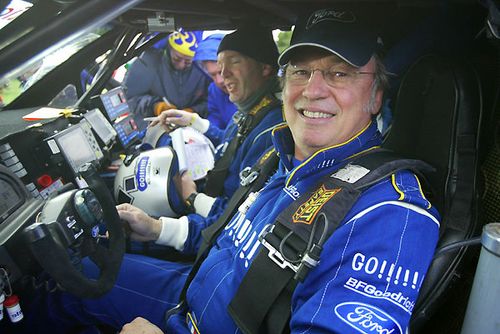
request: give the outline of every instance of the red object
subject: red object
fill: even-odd
[[[6,298],[4,302],[4,306],[7,308],[11,307],[19,303],[19,297],[16,295],[14,294]]]
[[[42,187],[45,188],[49,186],[53,183],[53,180],[50,175],[44,174],[37,179],[37,183]]]

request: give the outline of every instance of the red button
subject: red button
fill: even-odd
[[[41,176],[37,179],[37,183],[42,187],[45,188],[49,186],[53,183],[53,180],[50,175],[45,174]]]

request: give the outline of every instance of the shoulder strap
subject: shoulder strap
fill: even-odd
[[[223,192],[224,186],[224,182],[227,176],[229,167],[235,155],[237,150],[246,138],[249,133],[256,127],[267,114],[271,110],[280,105],[281,101],[270,93],[269,95],[264,96],[260,103],[250,110],[248,114],[239,119],[238,124],[238,131],[234,138],[229,143],[221,158],[216,162],[214,167],[208,174],[205,186],[205,193],[210,196],[215,197],[220,196]]]
[[[199,257],[201,253],[205,253],[205,249],[211,247],[215,239],[230,220],[240,205],[242,205],[243,201],[251,192],[260,190],[269,177],[277,168],[279,160],[278,154],[273,147],[266,152],[253,167],[244,169],[240,174],[240,186],[230,200],[223,213],[215,223],[209,226],[202,231],[202,245],[199,250],[197,257]]]
[[[223,213],[216,222],[206,228],[202,232],[202,243],[199,248],[197,256],[180,295],[180,302],[175,311],[167,313],[167,317],[181,309],[179,305],[184,304],[186,293],[190,283],[198,271],[201,264],[206,257],[210,248],[217,237],[233,216],[238,208],[252,191],[260,190],[271,174],[277,169],[279,158],[274,148],[270,148],[264,153],[256,164],[251,168],[245,169],[240,175],[241,179],[240,186],[228,203]]]
[[[399,170],[408,169],[418,173],[431,170],[430,166],[420,161],[400,158],[392,152],[384,150],[378,150],[356,158],[335,173],[324,177],[308,192],[295,201],[278,216],[277,220],[259,239],[263,245],[251,265],[228,308],[230,315],[244,333],[283,333],[288,331],[291,306],[291,297],[298,282],[303,281],[311,268],[315,267],[319,262],[323,244],[336,229],[364,190],[375,183]]]

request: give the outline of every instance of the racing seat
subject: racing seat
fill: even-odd
[[[479,235],[481,227],[478,216],[479,193],[478,188],[479,167],[478,162],[478,135],[480,115],[482,111],[479,81],[473,68],[458,61],[433,55],[426,55],[417,60],[408,70],[402,80],[396,100],[393,122],[383,146],[403,155],[423,160],[435,167],[436,171],[425,178],[431,191],[426,195],[441,214],[440,238],[438,248]],[[422,327],[453,293],[457,295],[453,288],[457,283],[459,277],[468,269],[466,265],[468,257],[477,247],[460,247],[434,258],[420,292],[420,296],[415,307],[410,327],[412,333],[421,331]]]

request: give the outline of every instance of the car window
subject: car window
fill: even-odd
[[[4,105],[7,105],[35,83],[56,67],[65,61],[83,47],[99,37],[98,34],[91,32],[68,42],[68,43],[56,49],[54,49],[42,59],[33,59],[27,62],[10,75],[1,79],[0,92]]]

